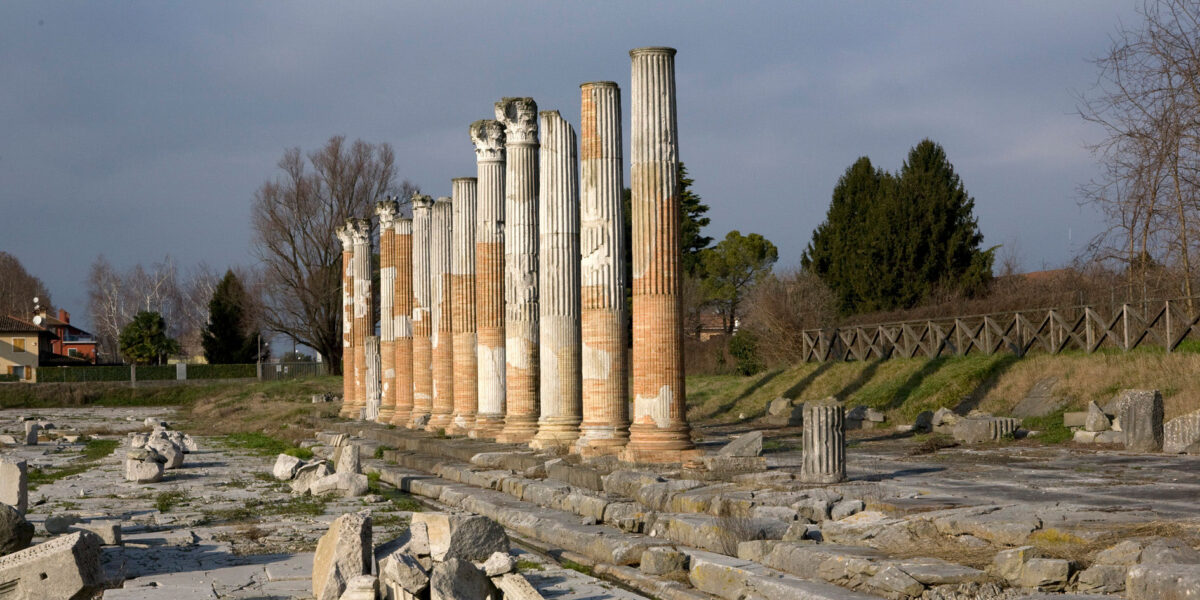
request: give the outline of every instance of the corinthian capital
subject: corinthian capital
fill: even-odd
[[[471,124],[469,130],[471,139],[474,145],[478,161],[499,161],[504,159],[504,148],[506,139],[504,126],[501,122],[494,120],[478,120]]]
[[[351,231],[352,240],[355,245],[366,244],[370,244],[370,221],[367,219],[352,218],[347,220],[347,224]]]
[[[430,195],[418,194],[414,194],[412,197],[412,205],[414,212],[418,210],[427,210],[432,208],[433,200]]]
[[[339,227],[334,231],[341,244],[344,252],[352,252],[353,246],[353,238],[348,220],[343,226]]]
[[[389,199],[377,202],[375,208],[375,212],[378,217],[381,230],[391,230],[394,226],[399,214],[399,207],[396,200],[389,198]]]
[[[531,143],[536,144],[538,140],[537,107],[536,103],[532,98],[524,97],[522,98],[504,98],[495,104],[495,110],[496,118],[505,126],[508,143]]]

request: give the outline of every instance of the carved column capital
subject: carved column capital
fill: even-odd
[[[351,236],[355,245],[368,245],[370,242],[370,221],[366,219],[353,218],[347,221],[347,225],[350,229]]]
[[[478,120],[471,124],[469,130],[471,139],[475,147],[477,161],[502,161],[505,157],[505,147],[506,139],[504,123],[494,120]]]
[[[399,206],[396,200],[389,198],[389,199],[377,202],[375,208],[375,212],[378,217],[381,230],[392,230],[399,215]]]
[[[431,196],[422,194],[413,194],[411,202],[414,211],[419,210],[427,210],[432,208],[434,202]]]
[[[538,144],[538,112],[536,102],[531,98],[526,97],[518,98],[509,97],[503,99],[495,104],[496,119],[505,125],[507,144]]]
[[[343,226],[339,227],[334,231],[341,244],[344,252],[353,252],[353,242],[352,229],[348,220]]]

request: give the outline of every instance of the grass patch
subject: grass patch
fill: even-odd
[[[519,559],[516,563],[516,569],[519,571],[540,571],[545,569],[544,565],[536,562],[523,559]]]
[[[1063,416],[1066,411],[1063,409],[1046,416],[1025,418],[1022,423],[1025,429],[1040,432],[1033,439],[1049,444],[1059,444],[1068,442],[1073,439],[1073,432],[1064,425]]]
[[[178,491],[160,492],[155,498],[155,508],[160,512],[165,513],[170,512],[176,506],[185,503],[189,498],[185,493]]]
[[[923,455],[932,454],[942,449],[956,447],[960,444],[950,436],[942,433],[932,433],[930,434],[919,434],[914,436],[914,440],[918,440],[918,445],[910,451],[909,455]]]
[[[295,497],[283,502],[259,500],[248,500],[240,507],[210,511],[206,513],[207,521],[212,524],[227,523],[256,522],[267,516],[305,516],[316,517],[324,514],[328,500],[322,496]]]
[[[90,461],[97,461],[106,457],[113,453],[120,445],[120,440],[104,439],[91,439],[86,442],[83,453],[84,457]]]
[[[82,455],[85,460],[54,469],[31,468],[28,472],[27,477],[28,489],[33,490],[40,485],[52,483],[61,479],[83,473],[91,469],[102,459],[110,455],[121,443],[117,440],[89,440],[85,445]]]
[[[305,460],[311,459],[314,455],[310,449],[293,446],[286,441],[260,432],[244,432],[225,435],[221,439],[227,446],[248,450],[256,454],[267,456],[275,456],[279,454],[284,454]]]
[[[562,567],[582,573],[586,575],[594,577],[594,574],[592,568],[564,558],[560,563]]]
[[[376,446],[373,456],[376,459],[384,459],[384,452],[396,450],[389,446],[384,445]]]
[[[426,507],[409,494],[393,487],[381,481],[380,474],[377,472],[367,473],[368,481],[368,492],[379,495],[390,501],[394,509],[403,511],[414,512],[421,512],[427,509]]]

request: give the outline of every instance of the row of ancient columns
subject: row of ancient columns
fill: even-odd
[[[468,128],[476,153],[477,176],[452,180],[452,197],[413,196],[413,219],[400,218],[395,199],[378,203],[380,255],[379,397],[369,397],[366,345],[372,343],[369,221],[351,219],[339,234],[343,244],[345,398],[343,416],[538,447],[566,447],[585,455],[616,454],[632,462],[678,462],[696,455],[686,418],[680,307],[680,213],[677,174],[678,155],[673,48],[644,48],[632,50],[632,241],[623,239],[623,169],[620,89],[614,82],[594,82],[581,85],[581,139],[558,111],[539,111],[532,98],[505,98],[495,104],[495,120],[478,120]],[[628,242],[632,243],[633,330],[632,361],[627,350],[625,276],[621,262]],[[630,364],[632,368],[632,420],[630,413]]]

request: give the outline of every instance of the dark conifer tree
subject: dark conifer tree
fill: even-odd
[[[229,269],[216,287],[209,305],[209,322],[202,334],[202,345],[205,357],[209,364],[241,364],[257,361],[257,348],[258,342],[256,332],[251,331],[246,322],[245,313],[247,294],[240,281]]]

